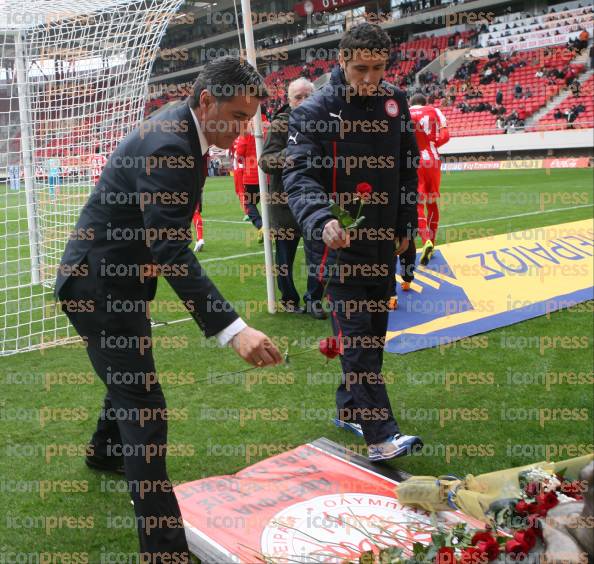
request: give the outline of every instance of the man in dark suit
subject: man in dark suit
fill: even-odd
[[[87,464],[102,471],[125,471],[134,504],[141,551],[152,562],[188,562],[189,554],[179,509],[165,466],[168,412],[155,370],[148,305],[155,295],[158,275],[166,278],[207,337],[216,336],[222,346],[229,343],[244,360],[259,367],[281,363],[281,355],[266,335],[246,325],[212,283],[190,249],[192,216],[201,196],[206,174],[206,155],[211,144],[228,149],[267,95],[263,79],[253,67],[230,56],[209,62],[197,78],[191,97],[149,119],[122,140],[108,161],[77,222],[74,234],[83,236],[69,240],[58,271],[54,294],[83,340],[94,369],[108,388],[98,425],[89,445]]]

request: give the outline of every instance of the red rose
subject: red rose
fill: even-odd
[[[455,556],[453,547],[441,547],[437,552],[435,559],[435,564],[453,564],[457,563]]]
[[[461,550],[461,555],[459,560],[461,564],[487,564],[488,560],[488,557],[486,553],[482,552],[476,547],[471,546]]]
[[[542,539],[543,535],[539,520],[539,516],[536,514],[530,514],[527,519],[527,523],[530,530],[534,532],[537,537]]]
[[[585,489],[583,482],[579,480],[573,481],[565,481],[561,484],[560,491],[568,496],[575,497],[583,493]]]
[[[536,542],[536,535],[535,531],[531,528],[523,530],[517,531],[514,535],[514,539],[521,543],[527,544],[528,550],[530,550],[535,546]]]
[[[319,344],[319,349],[321,353],[329,359],[333,359],[340,354],[340,345],[339,340],[335,337],[328,337],[321,340]]]
[[[521,560],[525,558],[529,550],[528,546],[524,543],[519,541],[515,539],[508,540],[505,545],[505,550],[508,555],[513,559],[517,559]]]
[[[365,182],[362,182],[357,184],[356,188],[356,192],[362,199],[366,199],[367,196],[372,193],[372,187],[369,183]]]
[[[472,536],[471,543],[472,545],[476,545],[479,541],[492,542],[496,542],[495,538],[490,532],[486,531],[479,531]]]
[[[491,536],[491,540],[485,541],[480,541],[476,543],[476,548],[480,551],[486,554],[489,561],[494,560],[498,557],[499,553],[499,546],[497,541]]]
[[[542,508],[550,509],[556,506],[559,502],[559,501],[555,492],[549,492],[545,493],[540,493],[536,498],[536,503]]]
[[[522,515],[529,514],[533,513],[537,507],[537,503],[529,503],[524,500],[519,500],[516,504],[515,508],[516,512]]]

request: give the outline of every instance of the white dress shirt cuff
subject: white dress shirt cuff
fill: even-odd
[[[228,344],[234,336],[248,326],[241,318],[238,318],[227,327],[215,335],[218,340],[220,346],[224,346]]]

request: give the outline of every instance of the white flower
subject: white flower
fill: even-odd
[[[554,491],[558,489],[560,487],[561,483],[556,477],[550,477],[550,478],[543,480],[543,490],[546,492]]]
[[[550,473],[539,467],[536,467],[531,469],[526,472],[526,478],[531,482],[539,482],[547,480],[554,478]]]
[[[573,502],[577,501],[573,498],[561,493],[557,493],[557,498],[560,504],[572,502]]]

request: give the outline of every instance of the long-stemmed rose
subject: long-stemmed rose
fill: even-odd
[[[342,228],[346,230],[355,229],[361,225],[365,218],[362,214],[363,205],[369,201],[373,190],[372,185],[366,182],[361,182],[356,185],[355,190],[355,199],[358,200],[359,204],[356,216],[353,218],[349,212],[345,210],[335,202],[331,200],[328,205],[330,211],[338,220]],[[321,301],[326,295],[327,289],[332,277],[329,275],[322,292]],[[340,257],[341,249],[337,249],[334,267],[338,267]]]
[[[489,561],[496,559],[499,554],[499,545],[497,540],[490,531],[481,531],[474,534],[471,540],[471,544],[475,546],[480,552],[485,554]]]
[[[319,344],[319,351],[328,359],[333,359],[341,353],[341,345],[340,340],[336,337],[328,337],[321,340]]]

